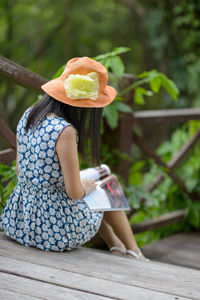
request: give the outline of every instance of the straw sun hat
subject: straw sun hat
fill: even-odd
[[[57,100],[72,106],[81,107],[103,107],[111,103],[115,98],[117,94],[116,90],[111,86],[107,85],[108,81],[108,73],[106,69],[103,65],[96,61],[88,57],[78,57],[70,60],[67,63],[63,73],[57,78],[52,80],[41,86],[41,87],[47,94],[51,96]]]

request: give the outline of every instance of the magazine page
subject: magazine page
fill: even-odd
[[[105,177],[106,176],[111,174],[111,171],[109,167],[105,164],[101,164],[101,165],[94,168],[90,168],[86,169],[80,171],[80,174],[81,180],[86,179],[93,179],[95,181],[99,180]]]
[[[110,210],[111,207],[109,199],[106,193],[103,188],[101,188],[98,184],[94,191],[89,194],[85,197],[84,196],[84,200],[92,212],[93,211],[99,211]]]
[[[122,187],[120,183],[115,175],[111,175],[106,177],[102,180],[97,181],[97,186],[94,191],[85,197],[84,196],[84,200],[88,206],[92,211],[121,210],[129,210],[130,208],[128,201],[125,195]]]
[[[101,181],[100,186],[106,193],[109,199],[110,203],[112,209],[120,209],[129,210],[130,208],[129,204],[122,187],[119,181],[116,176],[112,174],[103,180]]]

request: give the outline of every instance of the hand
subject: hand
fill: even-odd
[[[86,193],[86,195],[87,195],[93,191],[95,189],[97,185],[94,180],[88,179],[83,179],[82,181],[82,185]]]

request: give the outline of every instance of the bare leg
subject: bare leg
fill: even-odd
[[[118,247],[122,249],[125,249],[125,247],[124,245],[117,236],[114,232],[111,226],[106,222],[104,218],[103,219],[100,228],[98,232],[99,236],[105,241],[109,249],[114,246]],[[111,253],[116,254],[122,255],[122,253],[121,252],[116,250]]]
[[[131,228],[127,217],[124,211],[108,211],[104,212],[104,219],[108,224],[112,226],[112,228],[115,233],[119,238],[126,248],[135,252],[138,253],[138,247],[136,242]],[[142,257],[144,258],[143,254]]]
[[[90,241],[92,244],[98,247],[106,247],[106,244],[104,240],[100,237],[99,233],[97,233]]]

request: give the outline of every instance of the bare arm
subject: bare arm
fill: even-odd
[[[76,139],[76,133],[74,128],[70,126],[64,129],[59,136],[56,145],[56,150],[59,160],[64,178],[64,181],[67,194],[70,198],[75,199],[79,199],[83,196],[84,192],[81,182],[80,177],[79,165],[77,148]]]
[[[56,145],[56,150],[59,160],[64,178],[64,181],[67,195],[74,200],[79,199],[84,196],[84,189],[88,195],[96,186],[93,180],[86,180],[83,182],[81,182],[78,155],[76,137],[76,132],[73,127],[69,126],[64,129],[59,136]]]

